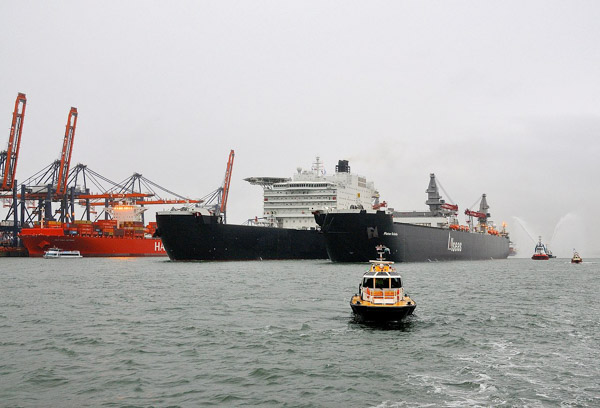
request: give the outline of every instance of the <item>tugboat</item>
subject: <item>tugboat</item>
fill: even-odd
[[[389,249],[381,245],[376,247],[379,256],[379,260],[370,260],[371,265],[368,271],[364,274],[359,287],[359,293],[354,295],[350,301],[350,305],[355,315],[363,320],[392,321],[398,321],[409,315],[411,315],[416,307],[416,304],[404,291],[400,274],[393,267],[394,262],[383,260],[383,254],[390,251]]]
[[[546,251],[546,247],[542,242],[541,237],[540,235],[539,240],[534,249],[534,254],[532,255],[532,259],[535,260],[547,260],[550,258]]]
[[[573,255],[571,261],[571,263],[582,263],[582,259],[577,251],[573,250]]]

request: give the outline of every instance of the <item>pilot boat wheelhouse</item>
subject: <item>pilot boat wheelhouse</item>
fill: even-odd
[[[359,293],[354,295],[351,299],[350,304],[353,311],[356,315],[365,320],[399,320],[413,313],[416,306],[415,302],[405,293],[402,284],[402,279],[400,275],[393,266],[393,262],[381,260],[370,261],[372,267],[365,273],[359,286]]]

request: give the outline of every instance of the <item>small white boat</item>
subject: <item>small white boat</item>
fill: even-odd
[[[51,248],[44,252],[44,256],[43,257],[48,259],[61,258],[80,258],[82,257],[80,253],[80,251],[76,250],[69,251],[58,249],[60,248]]]

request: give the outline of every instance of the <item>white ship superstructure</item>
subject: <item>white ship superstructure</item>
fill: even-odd
[[[377,195],[373,182],[368,182],[365,177],[351,173],[347,160],[339,160],[334,174],[327,175],[318,156],[310,171],[297,168],[297,173],[291,178],[255,177],[244,179],[250,183],[262,186],[264,194],[263,222],[270,226],[295,229],[316,229],[317,225],[314,219],[313,212],[317,210],[358,208],[371,209],[373,205],[373,200]]]
[[[127,204],[119,204],[119,205],[108,207],[106,211],[111,215],[112,219],[117,220],[117,227],[122,228],[123,223],[128,222],[143,222],[142,214],[148,209],[143,207]]]

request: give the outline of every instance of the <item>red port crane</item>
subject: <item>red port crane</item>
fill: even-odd
[[[234,150],[231,150],[228,160],[223,187],[221,203],[220,211],[222,215],[226,213],[226,209],[230,184],[232,173],[233,164],[235,155]]]
[[[11,191],[14,186],[19,151],[26,105],[26,95],[22,93],[18,93],[15,103],[7,151],[3,152],[0,152],[0,191]]]
[[[60,197],[65,195],[69,171],[74,138],[78,115],[77,108],[71,107],[68,117],[61,155],[59,170],[56,189],[56,195]]]

